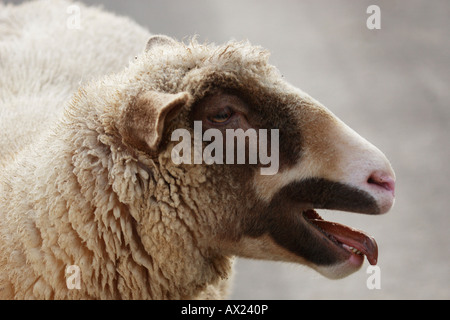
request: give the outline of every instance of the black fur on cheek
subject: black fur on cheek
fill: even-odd
[[[312,178],[291,183],[282,188],[272,199],[270,203],[254,207],[253,214],[246,216],[244,232],[247,236],[256,238],[264,234],[269,234],[275,242],[289,251],[317,265],[331,265],[345,259],[348,254],[343,250],[336,250],[336,246],[321,233],[309,225],[302,216],[302,211],[312,207],[316,209],[329,209],[340,210],[371,214],[378,214],[379,210],[374,199],[368,193],[345,184],[334,182],[319,178]]]
[[[291,183],[281,189],[280,193],[288,194],[294,201],[311,205],[316,209],[329,209],[369,214],[379,214],[380,211],[375,199],[367,192],[343,183],[330,181],[322,178],[310,178],[300,181]]]

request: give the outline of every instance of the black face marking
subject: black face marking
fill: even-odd
[[[300,126],[291,110],[286,106],[287,102],[282,100],[275,94],[271,94],[267,92],[261,92],[257,95],[248,91],[248,88],[221,87],[213,89],[192,106],[189,118],[192,123],[196,120],[201,120],[201,115],[208,109],[215,107],[208,102],[214,97],[219,98],[222,96],[233,96],[237,99],[241,100],[246,107],[245,115],[248,126],[244,130],[248,128],[261,129],[279,129],[279,157],[280,169],[287,167],[294,166],[299,160],[301,154],[302,140]],[[203,129],[205,130],[209,128],[208,124],[204,124]],[[299,102],[294,100],[290,102],[294,104]]]
[[[335,250],[335,246],[330,240],[322,241],[319,237],[326,239],[326,237],[310,226],[302,216],[302,208],[285,193],[278,193],[273,199],[269,205],[259,210],[255,214],[251,220],[248,220],[246,225],[247,229],[245,232],[248,236],[257,238],[265,234],[267,234],[279,245],[291,252],[317,265],[330,265],[341,259],[345,256],[345,252],[340,252]]]
[[[280,192],[290,195],[295,202],[311,204],[314,209],[330,209],[369,214],[379,214],[379,209],[375,199],[367,192],[356,188],[349,185],[337,182],[333,182],[322,178],[312,178],[297,182],[291,183],[283,188]]]
[[[344,250],[336,250],[336,245],[324,235],[309,224],[302,216],[302,211],[312,207],[317,208],[341,210],[372,214],[379,213],[375,200],[368,193],[344,184],[330,181],[323,179],[315,178],[292,183],[282,188],[272,199],[268,205],[256,208],[252,216],[247,219],[245,226],[245,234],[251,237],[258,237],[268,233],[277,244],[317,265],[331,265],[345,258],[349,254]]]

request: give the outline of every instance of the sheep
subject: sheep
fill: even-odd
[[[0,299],[222,299],[227,297],[235,256],[305,264],[330,278],[342,278],[358,270],[366,257],[372,265],[377,263],[377,245],[373,238],[361,231],[322,219],[315,209],[324,208],[370,214],[383,214],[393,206],[395,175],[389,162],[383,153],[347,126],[319,102],[287,82],[269,61],[269,52],[246,41],[231,41],[223,45],[200,43],[193,38],[188,45],[164,35],[152,35],[129,21],[79,4],[82,14],[91,18],[82,21],[91,38],[62,31],[46,73],[29,60],[22,60],[27,68],[15,69],[10,58],[3,63],[10,46],[20,46],[19,60],[31,53],[38,60],[45,59],[47,42],[26,46],[28,34],[12,29],[15,23],[25,23],[21,14],[32,8],[36,19],[27,21],[28,27],[53,32],[43,16],[63,10],[72,2],[51,2],[52,10],[45,1],[2,9],[10,19],[2,27],[9,31],[0,46],[2,115],[9,114],[8,125],[2,120],[1,150],[8,150],[0,159]],[[263,162],[235,164],[175,161],[172,150],[181,142],[171,134],[180,129],[186,130],[194,143],[194,123],[201,123],[203,136],[208,131],[222,134],[223,146],[228,145],[227,130],[268,129],[279,134],[279,139],[266,139],[267,150],[278,150],[278,172],[262,175]],[[67,66],[73,48],[95,52],[78,58],[87,67],[78,74],[76,68]],[[109,23],[123,24],[124,31],[115,36],[103,33]],[[250,153],[252,149],[246,143],[243,150],[236,147],[235,151]],[[78,86],[79,75],[92,78]],[[73,274],[79,277],[75,286],[70,281]],[[117,47],[108,37],[122,41]],[[135,55],[126,68],[124,60]],[[9,79],[18,79],[5,86]],[[202,141],[202,150],[209,144]]]

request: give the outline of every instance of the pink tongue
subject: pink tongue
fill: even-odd
[[[318,219],[309,219],[312,223],[331,235],[337,240],[342,243],[352,247],[358,250],[367,256],[368,261],[372,265],[376,265],[377,261],[378,253],[378,248],[375,239],[359,230],[354,229],[337,223]]]

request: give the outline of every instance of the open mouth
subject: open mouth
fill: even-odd
[[[316,210],[322,209],[356,213],[361,214],[376,215],[384,213],[380,208],[379,202],[368,192],[346,184],[320,179],[311,178],[289,183],[280,190],[272,199],[269,204],[260,209],[255,209],[259,216],[258,224],[250,224],[245,234],[251,237],[259,237],[267,231],[276,244],[294,255],[288,258],[307,265],[329,278],[336,279],[344,277],[359,269],[363,265],[366,256],[370,265],[376,265],[378,258],[378,247],[374,238],[362,231],[336,222],[328,221],[321,217]]]
[[[378,256],[378,248],[375,239],[361,231],[341,224],[324,220],[315,210],[311,209],[303,211],[302,215],[309,224],[315,228],[328,238],[333,243],[339,248],[345,250],[354,257],[361,257],[366,256],[370,265],[376,265]]]

